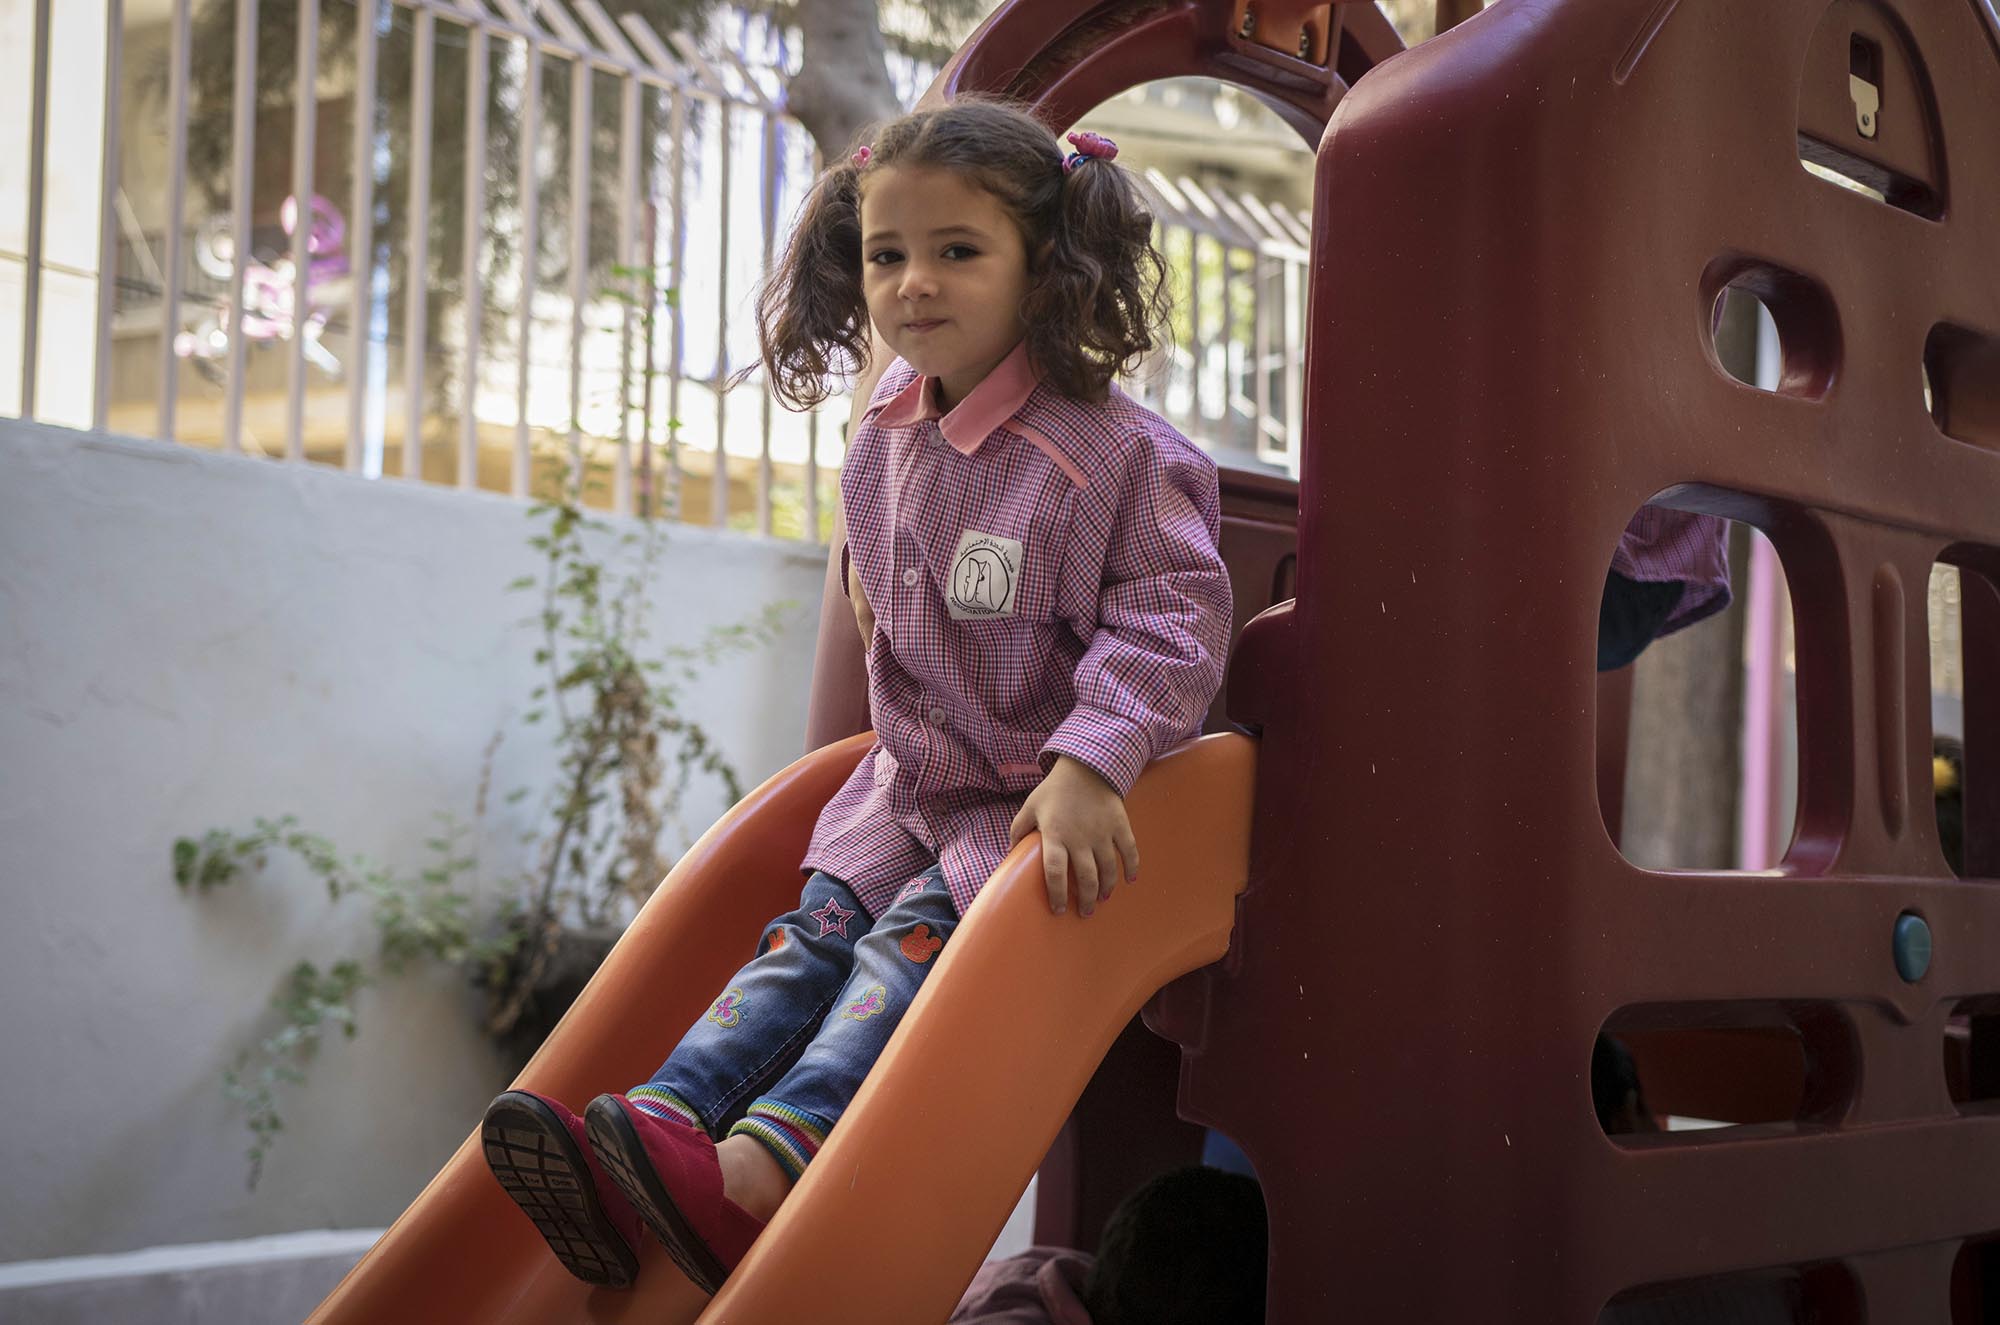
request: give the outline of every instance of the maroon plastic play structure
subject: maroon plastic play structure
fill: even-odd
[[[1163,990],[1141,1030],[1121,1041],[1043,1170],[1042,1238],[1082,1242],[1136,1176],[1194,1153],[1200,1122],[1235,1136],[1256,1163],[1272,1214],[1271,1321],[1577,1323],[1682,1285],[1778,1284],[1810,1321],[1938,1322],[2000,1319],[2000,817],[2000,31],[1987,0],[1509,0],[1407,53],[1374,6],[1216,0],[1012,0],[966,45],[939,87],[1027,96],[1061,124],[1140,81],[1201,74],[1249,88],[1318,145],[1302,481],[1227,477],[1225,539],[1243,619],[1226,711],[1261,732],[1252,872],[1227,960]],[[1637,506],[1654,499],[1754,523],[1777,545],[1793,592],[1798,652],[1799,810],[1795,842],[1775,873],[1647,872],[1620,857],[1600,813],[1595,615],[1614,540]],[[1607,1138],[1591,1113],[1588,1056],[1601,1028],[1631,1034],[1656,1098],[1741,1073],[1788,1103],[1732,1130]],[[1966,686],[1966,881],[1946,868],[1932,815],[1925,583],[1936,561],[1961,568]],[[1775,392],[1746,387],[1721,369],[1710,311],[1732,285],[1756,293],[1778,324],[1784,366]],[[852,624],[834,589],[822,630],[811,743],[866,727]],[[1789,1080],[1752,1051],[1759,1043],[1790,1045]],[[1806,159],[1875,189],[1872,197],[1807,172]]]

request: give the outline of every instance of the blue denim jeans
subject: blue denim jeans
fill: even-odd
[[[685,1113],[713,1137],[742,1132],[763,1143],[795,1178],[858,1090],[958,922],[939,868],[920,875],[872,923],[847,885],[821,872],[807,879],[797,908],[773,921],[762,933],[756,955],[732,979],[647,1084],[628,1092],[634,1103],[666,1114]]]

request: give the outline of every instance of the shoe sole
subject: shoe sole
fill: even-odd
[[[729,1272],[679,1210],[645,1154],[643,1142],[622,1109],[613,1101],[597,1100],[584,1113],[587,1137],[596,1157],[682,1271],[700,1289],[711,1296],[719,1292]]]
[[[564,1267],[578,1279],[597,1286],[620,1288],[631,1286],[638,1270],[636,1255],[609,1221],[598,1198],[589,1165],[561,1118],[535,1097],[519,1092],[506,1092],[489,1105],[482,1124],[481,1139],[487,1164],[506,1193],[524,1212]]]

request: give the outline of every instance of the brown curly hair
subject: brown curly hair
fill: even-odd
[[[875,130],[865,164],[844,159],[826,169],[808,194],[782,260],[759,293],[757,311],[763,364],[775,394],[792,407],[806,410],[834,394],[834,379],[858,372],[869,359],[869,327],[862,282],[859,201],[869,176],[893,165],[959,171],[1000,201],[1020,228],[1029,263],[1030,287],[1020,310],[1030,358],[1045,381],[1067,397],[1102,401],[1111,380],[1149,351],[1166,312],[1165,262],[1152,242],[1152,216],[1126,173],[1108,160],[1092,159],[1065,173],[1064,156],[1049,128],[1022,105],[993,98],[963,97],[945,106],[909,113]]]

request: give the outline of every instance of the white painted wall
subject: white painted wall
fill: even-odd
[[[220,1074],[239,1047],[271,1027],[264,1005],[293,961],[369,952],[371,933],[355,902],[337,908],[290,866],[222,896],[187,898],[170,881],[172,839],[289,811],[351,852],[412,862],[440,809],[470,819],[483,748],[502,730],[494,787],[544,783],[548,756],[517,722],[532,682],[526,599],[503,585],[534,569],[524,506],[508,500],[0,420],[0,1101],[9,1192],[0,1206],[0,1261],[389,1222],[469,1130],[504,1071],[476,1030],[476,996],[444,971],[392,981],[363,994],[361,1036],[321,1052],[309,1099],[295,1101],[257,1193],[244,1191],[246,1132],[220,1094]],[[656,617],[678,639],[790,599],[781,643],[730,663],[702,682],[689,704],[752,784],[798,754],[824,554],[812,548],[676,528],[658,582]],[[489,890],[512,862],[527,810],[493,806],[480,840]],[[712,795],[689,815],[697,832],[723,808]]]

